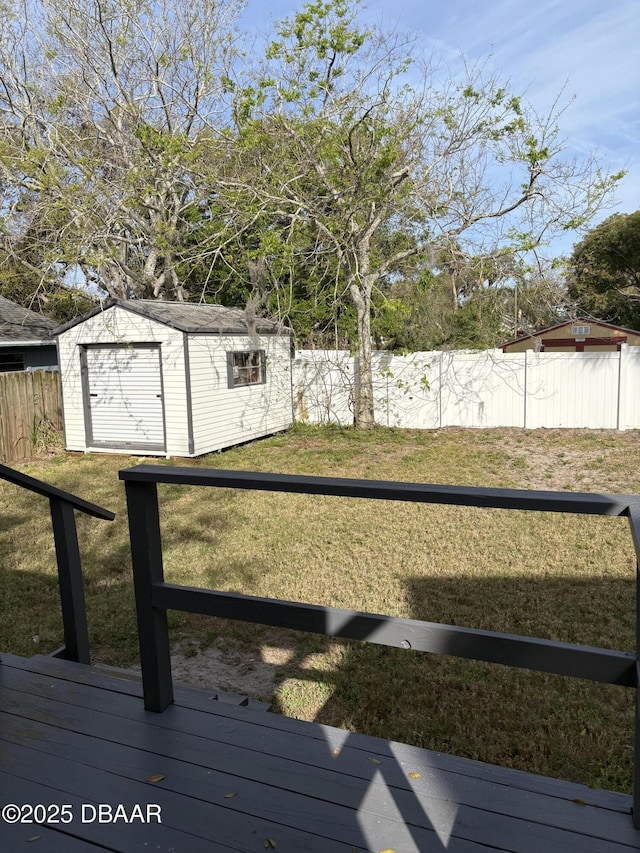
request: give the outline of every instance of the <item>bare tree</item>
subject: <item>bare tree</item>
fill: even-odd
[[[468,69],[465,80],[444,80],[438,69],[413,60],[414,47],[410,39],[356,26],[357,5],[341,0],[307,3],[295,17],[280,24],[253,85],[244,88],[235,105],[244,172],[236,171],[235,187],[276,215],[313,226],[323,249],[335,255],[358,319],[359,386],[355,407],[355,425],[366,429],[374,424],[371,360],[371,315],[373,291],[406,259],[424,252],[455,250],[470,257],[503,255],[508,251],[533,250],[556,232],[588,221],[605,199],[619,176],[603,177],[592,157],[582,161],[567,159],[558,126],[559,107],[543,118],[480,67]],[[380,251],[380,234],[396,227],[411,238],[389,251]]]
[[[216,250],[222,238],[211,229],[209,243],[191,244],[188,238],[212,187],[207,170],[216,162],[213,153],[227,107],[228,73],[235,55],[234,21],[243,4],[235,0],[0,0],[4,31],[0,45],[0,233],[4,248],[28,265],[28,260],[17,251],[21,236],[30,229],[47,230],[39,273],[53,276],[60,263],[79,265],[87,279],[115,296],[184,296],[178,267],[194,255]]]

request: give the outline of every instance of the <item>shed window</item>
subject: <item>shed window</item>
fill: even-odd
[[[252,350],[248,351],[227,352],[228,388],[266,383],[266,354],[264,350]]]
[[[573,325],[571,332],[573,336],[581,335],[581,336],[590,334],[590,325]]]

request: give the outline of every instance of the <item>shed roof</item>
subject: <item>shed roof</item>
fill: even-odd
[[[110,299],[89,312],[56,329],[56,335],[64,332],[76,325],[112,307],[117,306],[183,332],[205,334],[275,334],[279,333],[290,334],[291,330],[281,324],[271,320],[259,317],[250,319],[244,309],[227,307],[206,303],[194,303],[157,300],[132,300]]]
[[[47,341],[55,343],[51,338],[58,324],[41,314],[26,308],[0,296],[0,343],[7,344],[13,343],[20,344],[37,344]]]

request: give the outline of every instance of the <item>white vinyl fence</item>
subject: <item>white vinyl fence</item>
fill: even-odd
[[[500,350],[472,353],[459,351],[420,353],[403,356],[378,351],[374,357],[374,390],[376,423],[389,426],[430,429],[450,426],[485,427],[640,429],[640,348],[623,345],[620,352],[536,353],[503,354]],[[357,377],[358,361],[344,351],[302,351],[297,353],[294,369],[296,418],[301,421],[350,425],[353,421],[353,398]]]

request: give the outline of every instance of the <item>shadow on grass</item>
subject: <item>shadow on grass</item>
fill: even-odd
[[[608,789],[631,792],[633,753],[633,690],[477,661],[379,646],[372,643],[340,642],[340,656],[330,653],[339,643],[320,638],[309,640],[313,653],[300,653],[281,670],[285,681],[275,700],[275,708],[286,715],[295,714],[321,723],[435,750]],[[410,579],[407,583],[407,600],[414,603],[410,618],[622,650],[633,649],[635,580],[614,579],[560,579],[526,580],[505,577],[486,579]],[[328,700],[304,708],[304,683],[322,682]],[[309,666],[310,657],[317,661],[318,654],[335,663],[324,671],[320,665]],[[291,699],[292,686],[298,683],[297,696]],[[479,609],[487,616],[477,623]]]
[[[5,533],[17,528],[19,528],[23,521],[22,517],[17,513],[8,512],[4,509],[0,518],[0,533]]]

